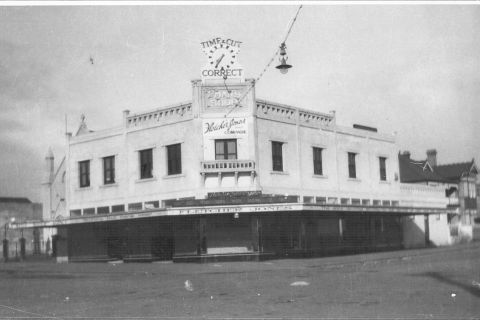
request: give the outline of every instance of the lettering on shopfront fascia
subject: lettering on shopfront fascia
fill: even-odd
[[[278,206],[272,205],[270,206],[244,207],[239,207],[217,208],[213,208],[191,209],[182,209],[177,212],[181,215],[211,214],[235,213],[261,212],[269,212],[286,211],[293,210],[293,206]]]
[[[222,134],[223,135],[239,135],[237,134],[243,135],[247,133],[246,124],[246,118],[229,118],[225,119],[204,120],[204,135]]]

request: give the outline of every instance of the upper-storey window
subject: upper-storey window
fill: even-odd
[[[181,174],[182,170],[181,157],[181,144],[175,144],[167,146],[167,159],[168,175]]]
[[[113,156],[103,157],[103,166],[104,180],[104,184],[111,184],[115,183],[115,157]]]
[[[283,171],[283,144],[282,142],[272,141],[272,170],[275,171]]]
[[[322,158],[322,148],[314,147],[313,148],[313,160],[314,174],[317,175],[323,175]]]
[[[218,139],[220,140],[215,140],[215,158],[216,160],[237,159],[237,143],[236,139]]]
[[[152,172],[153,170],[152,149],[147,149],[139,151],[140,165],[140,179],[145,179],[154,177],[153,176]]]
[[[348,162],[349,178],[355,179],[356,177],[356,153],[348,152]]]
[[[79,173],[80,187],[89,187],[90,185],[90,160],[87,160],[79,162]]]
[[[381,181],[385,181],[387,180],[386,169],[386,158],[384,157],[379,157],[379,161],[380,179]]]

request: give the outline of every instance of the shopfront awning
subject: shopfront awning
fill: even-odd
[[[390,206],[375,206],[320,204],[283,203],[278,204],[248,205],[212,206],[197,207],[161,208],[130,212],[112,214],[94,215],[87,215],[54,220],[38,221],[30,221],[10,224],[10,228],[14,229],[33,228],[37,227],[44,228],[87,223],[97,223],[124,220],[139,219],[170,216],[218,215],[223,214],[227,214],[287,212],[306,212],[322,214],[333,213],[360,214],[407,215],[446,214],[448,209],[444,208],[410,207]]]

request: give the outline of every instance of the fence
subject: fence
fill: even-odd
[[[48,241],[38,241],[36,242],[32,240],[31,241],[25,240],[25,258],[36,256],[45,256],[51,254],[52,249],[51,248],[51,243]],[[8,240],[8,258],[12,260],[19,259],[21,258],[21,239],[16,239],[14,240]],[[2,247],[2,257],[5,257],[4,252],[4,244]]]

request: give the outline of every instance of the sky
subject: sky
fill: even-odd
[[[89,128],[99,130],[121,125],[123,110],[142,111],[191,100],[191,80],[200,78],[200,71],[207,59],[201,48],[200,42],[219,37],[243,41],[238,59],[243,66],[247,77],[257,78],[282,42],[299,5],[235,5],[78,6],[0,6],[0,196],[22,196],[40,203],[46,151],[52,147],[57,166],[64,154],[65,130],[76,132],[83,113]],[[409,150],[415,159],[426,159],[426,149],[436,148],[438,164],[480,160],[480,5],[314,5],[304,4],[286,42],[289,62],[294,67],[284,76],[274,68],[276,60],[256,84],[256,97],[325,113],[335,109],[338,125],[350,126],[355,123],[376,127],[382,133],[396,133],[399,150]]]

